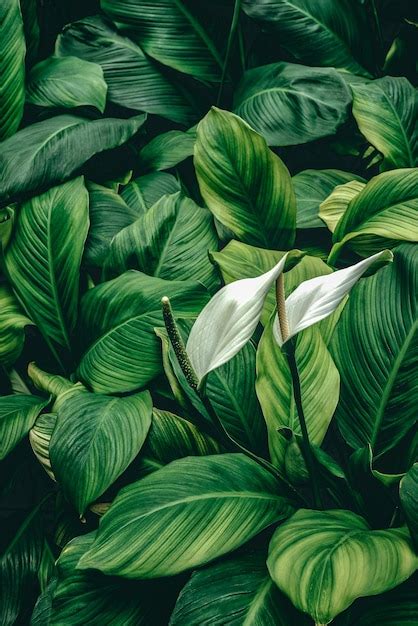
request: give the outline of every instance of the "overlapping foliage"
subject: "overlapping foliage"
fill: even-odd
[[[417,37],[418,14],[414,2],[386,0],[152,0],[93,0],[81,3],[3,0],[0,7],[0,354],[1,376],[0,417],[0,623],[44,626],[102,624],[143,626],[259,625],[413,626],[418,620],[416,592],[418,487],[416,462],[418,222]],[[384,250],[392,250],[394,260],[357,283],[331,316],[300,331],[293,343],[307,433],[301,424],[294,374],[286,347],[275,341],[276,301],[274,285],[254,306],[260,308],[260,323],[240,351],[207,375],[197,392],[190,384],[169,324],[165,327],[160,298],[168,297],[184,342],[200,312],[223,285],[264,274],[283,260],[286,297],[304,281],[337,271]]]

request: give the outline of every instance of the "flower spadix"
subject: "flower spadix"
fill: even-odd
[[[186,350],[192,366],[200,382],[211,371],[230,360],[250,339],[260,319],[265,298],[270,288],[284,269],[286,263],[287,255],[286,253],[279,262],[269,271],[255,278],[249,278],[238,280],[227,285],[217,292],[201,312],[193,326],[187,342]]]
[[[320,321],[333,313],[358,280],[373,266],[377,267],[392,260],[393,256],[390,251],[384,250],[352,266],[336,271],[331,274],[316,277],[302,282],[285,301],[285,305],[282,309],[281,314],[286,316],[285,324],[279,322],[277,313],[273,329],[273,333],[276,341],[281,346],[292,337],[302,330]],[[285,326],[287,330],[287,335],[283,337],[282,330]]]

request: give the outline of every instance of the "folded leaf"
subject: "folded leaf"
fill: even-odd
[[[33,324],[29,318],[24,313],[9,286],[3,283],[0,287],[0,363],[5,367],[12,366],[20,355],[23,348],[25,335],[24,332],[25,327]]]
[[[324,221],[331,232],[334,232],[339,221],[342,217],[352,199],[356,197],[365,186],[365,183],[353,180],[342,185],[338,185],[326,199],[320,204],[319,213],[319,218]]]
[[[165,195],[177,193],[181,188],[179,181],[171,174],[160,172],[154,172],[149,174],[136,178],[122,188],[121,195],[125,201],[135,212],[138,218],[145,213],[161,198]]]
[[[4,459],[13,449],[27,434],[35,422],[42,409],[48,404],[48,400],[45,400],[37,396],[20,394],[0,397],[0,460]]]
[[[138,167],[143,171],[152,171],[165,170],[174,167],[193,155],[196,138],[196,126],[186,132],[174,130],[159,134],[154,138],[140,151]]]

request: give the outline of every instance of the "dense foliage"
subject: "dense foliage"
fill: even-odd
[[[0,517],[0,624],[149,626],[258,625],[412,626],[417,624],[418,467],[416,463],[418,215],[417,3],[404,0],[129,0],[1,0],[0,5]]]

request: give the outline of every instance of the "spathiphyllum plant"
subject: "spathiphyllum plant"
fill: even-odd
[[[417,310],[418,254],[417,5],[410,0],[84,0],[1,0],[0,15],[0,626],[416,626],[418,620]]]

